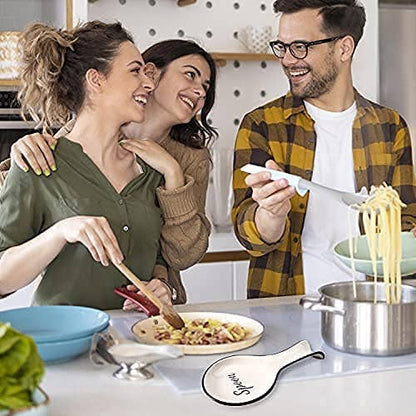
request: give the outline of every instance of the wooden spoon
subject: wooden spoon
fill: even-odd
[[[185,323],[178,313],[173,309],[172,305],[166,304],[161,301],[158,297],[154,295],[138,277],[123,263],[117,264],[113,263],[117,269],[145,295],[160,311],[161,316],[165,319],[166,322],[176,329],[180,329],[184,327]]]

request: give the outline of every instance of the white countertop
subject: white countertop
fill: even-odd
[[[95,415],[104,416],[108,415],[133,416],[160,415],[165,414],[182,416],[195,413],[199,416],[210,415],[233,415],[237,412],[245,416],[287,414],[317,416],[331,414],[339,416],[372,415],[382,416],[398,415],[403,416],[416,414],[414,402],[414,385],[416,377],[416,368],[376,372],[346,376],[324,377],[320,379],[279,383],[267,398],[257,403],[239,408],[233,408],[217,404],[201,393],[196,394],[180,395],[165,381],[158,376],[150,380],[134,382],[121,381],[110,376],[115,367],[106,366],[99,369],[90,363],[86,355],[70,362],[47,367],[46,375],[42,385],[51,398],[50,416]],[[238,309],[243,307],[291,304],[298,302],[298,297],[284,297],[243,301],[197,304],[178,307],[179,311],[199,310],[208,311],[216,311]],[[113,311],[112,316],[121,316],[125,312]]]
[[[238,241],[232,229],[228,232],[218,232],[213,230],[210,236],[209,240],[209,244],[208,253],[213,252],[236,251],[241,251],[246,250]]]

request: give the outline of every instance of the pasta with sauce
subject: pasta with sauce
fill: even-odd
[[[230,343],[241,341],[249,336],[250,332],[237,323],[223,322],[213,319],[196,319],[189,321],[185,321],[185,327],[179,329],[175,329],[167,324],[156,324],[154,328],[155,338],[159,341],[170,344],[193,345],[214,345]]]

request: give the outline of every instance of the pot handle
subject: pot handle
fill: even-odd
[[[322,304],[322,298],[315,297],[311,296],[303,296],[300,300],[299,304],[305,309],[309,309],[313,311],[333,313],[333,314],[343,316],[345,315],[345,310],[339,309],[332,306]]]

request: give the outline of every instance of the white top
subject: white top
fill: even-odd
[[[311,191],[309,199],[302,236],[303,264],[306,293],[314,292],[321,286],[330,282],[352,280],[352,271],[338,261],[333,253],[333,247],[339,242],[349,237],[348,215],[351,215],[346,204],[312,193]],[[356,192],[352,148],[352,126],[357,111],[355,102],[347,110],[340,112],[328,112],[305,101],[305,107],[315,123],[315,130],[317,138],[312,181],[322,185],[343,191]],[[351,220],[352,228],[352,235],[359,235],[358,214],[351,214],[356,218]],[[364,277],[357,273],[356,278]]]

